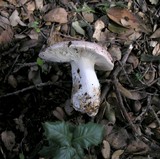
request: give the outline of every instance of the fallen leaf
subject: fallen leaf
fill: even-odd
[[[63,23],[67,23],[68,21],[67,17],[68,15],[68,14],[64,8],[56,8],[50,11],[46,14],[45,14],[43,18],[45,20],[43,21],[52,22],[56,22],[62,24]]]
[[[125,88],[118,82],[117,85],[118,89],[121,93],[121,94],[130,99],[135,100],[140,100],[146,97],[147,95],[145,92],[141,93],[137,91],[132,90],[134,91],[128,90]]]
[[[41,10],[43,7],[43,0],[35,0],[36,8],[37,9]]]
[[[9,75],[8,78],[8,83],[14,88],[18,87],[17,86],[17,81],[15,77],[13,76],[15,75]]]
[[[19,24],[22,26],[26,26],[26,24],[22,22],[19,16],[19,14],[17,10],[15,10],[11,15],[9,18],[10,22],[13,27],[18,25]]]
[[[72,26],[75,30],[76,32],[84,36],[85,34],[85,32],[83,28],[81,27],[79,22],[77,21],[73,22],[72,21]]]
[[[117,150],[118,149],[122,149],[126,147],[127,145],[127,144],[129,137],[128,132],[124,129],[117,127],[113,129],[111,133],[106,136],[105,138],[109,143],[111,146],[112,147]]]
[[[110,159],[110,155],[111,151],[110,144],[107,142],[109,141],[103,140],[103,146],[101,150],[103,158],[106,159]]]
[[[118,150],[114,152],[111,159],[120,159],[120,157],[124,152],[124,150]]]
[[[126,8],[114,7],[113,7],[109,9],[108,8],[107,13],[108,17],[115,22],[120,25],[124,27],[133,29],[137,31],[140,31],[148,33],[149,31],[149,29],[145,26],[144,22],[141,21],[139,17],[135,15],[127,9]]]
[[[159,56],[160,54],[160,43],[157,43],[152,52],[152,55],[157,56]]]
[[[122,53],[119,46],[115,45],[112,45],[108,50],[110,53],[114,61],[119,61],[121,59],[122,55]]]
[[[11,151],[15,145],[15,134],[11,131],[3,131],[1,134],[1,139],[5,146],[7,150]]]
[[[13,31],[10,26],[6,26],[6,29],[2,29],[0,26],[0,45],[5,44],[5,45],[11,42],[13,38],[14,33],[13,32]]]
[[[133,55],[135,54],[130,54],[130,55],[127,60],[127,62],[133,65],[133,68],[137,68],[139,64],[139,60],[138,60],[137,56]]]
[[[131,140],[129,144],[126,149],[126,152],[132,154],[138,154],[136,155],[140,154],[138,155],[146,154],[149,150],[149,146],[142,141],[138,139],[136,140]]]
[[[94,25],[94,28],[95,30],[93,34],[93,38],[94,38],[98,41],[100,41],[101,37],[101,31],[105,26],[104,22],[101,20],[97,20]]]
[[[28,74],[28,79],[34,83],[35,85],[38,84],[42,83],[41,76],[40,75],[40,71],[38,67],[39,66],[32,66],[30,69],[29,73]]]
[[[149,84],[153,82],[156,76],[156,72],[155,68],[151,65],[151,67],[150,65],[148,69],[147,67],[147,71],[144,76],[144,80],[146,84]]]
[[[82,14],[84,18],[87,22],[92,23],[94,21],[94,17],[93,13],[82,12]]]
[[[160,56],[155,56],[148,54],[141,54],[141,59],[140,60],[144,62],[159,62],[160,60]]]
[[[156,4],[154,5],[158,4],[159,0],[148,0],[152,3],[150,4]]]
[[[160,38],[160,28],[159,28],[149,37],[152,38]]]

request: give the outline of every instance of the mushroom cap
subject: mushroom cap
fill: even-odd
[[[99,70],[112,70],[114,66],[114,65],[112,62],[112,58],[108,51],[99,45],[95,43],[83,41],[63,41],[65,42],[60,42],[53,45],[47,48],[44,52],[40,52],[39,57],[46,61],[51,62],[67,62],[76,61],[78,62],[80,58],[87,58],[93,61]]]

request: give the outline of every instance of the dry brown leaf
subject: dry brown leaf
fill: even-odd
[[[93,36],[93,38],[94,38],[98,41],[100,41],[101,37],[101,31],[105,26],[104,22],[101,20],[97,20],[94,25],[94,29],[95,29]]]
[[[139,61],[137,57],[138,56],[136,56],[133,54],[132,54],[128,57],[127,62],[133,65],[133,68],[135,68],[139,65]]]
[[[110,53],[114,61],[117,61],[115,60],[119,61],[121,59],[122,53],[119,46],[115,45],[112,45],[108,50]]]
[[[82,12],[82,14],[84,18],[87,22],[92,23],[94,21],[94,17],[93,13]]]
[[[146,73],[145,72],[144,79],[145,83],[149,84],[153,82],[155,78],[156,74],[156,69],[152,66],[151,65]]]
[[[143,141],[142,141],[138,139],[136,140],[132,140],[128,146],[127,145],[126,151],[127,153],[141,155],[142,154],[146,154],[149,150],[148,144],[147,146]]]
[[[13,38],[14,33],[13,32],[13,31],[10,26],[7,26],[5,30],[0,27],[0,45],[5,44],[7,44],[11,42]]]
[[[107,136],[106,137],[105,139],[110,143],[111,147],[112,147],[117,150],[118,149],[122,149],[127,146],[127,141],[128,143],[129,136],[126,130],[121,128],[116,128],[118,129],[113,129],[111,133]]]
[[[37,9],[41,10],[43,7],[43,0],[35,0],[36,8]]]
[[[152,52],[152,55],[157,56],[159,56],[160,54],[160,43],[157,43]]]
[[[148,32],[147,28],[144,24],[144,22],[141,22],[139,18],[127,9],[125,8],[111,7],[113,8],[108,9],[107,12],[108,17],[115,22],[120,25],[124,27],[133,29],[137,31]]]
[[[7,2],[6,2],[2,0],[0,0],[0,7],[6,7],[7,6]]]
[[[29,34],[27,35],[32,39],[38,40],[38,34],[35,30],[31,30]]]
[[[152,38],[160,38],[160,28],[159,28],[149,37]]]
[[[120,157],[124,152],[124,150],[118,150],[114,152],[111,159],[120,159]]]
[[[146,93],[144,93],[146,92],[142,93],[135,91],[128,90],[125,88],[118,82],[117,85],[118,89],[121,93],[121,94],[130,99],[135,100],[140,100],[146,97]]]
[[[30,13],[31,15],[34,11],[36,7],[35,8],[35,4],[34,1],[30,1],[26,4],[27,8],[27,13],[29,17],[30,15]]]
[[[46,14],[45,14],[43,18],[45,20],[43,21],[51,22],[55,22],[63,24],[61,23],[67,23],[68,21],[67,17],[68,15],[68,14],[64,8],[56,8],[50,11]]]
[[[110,159],[110,156],[111,150],[109,142],[105,140],[103,140],[103,146],[101,150],[103,158],[106,159]]]
[[[22,26],[26,26],[26,24],[22,22],[19,16],[19,14],[17,10],[15,10],[11,15],[9,18],[10,22],[13,27],[18,25],[19,24]]]
[[[1,134],[1,139],[5,146],[7,150],[11,151],[13,148],[15,144],[15,134],[11,131],[3,131]]]

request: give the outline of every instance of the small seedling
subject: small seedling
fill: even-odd
[[[40,152],[40,156],[41,155],[45,157],[50,157],[53,159],[81,159],[85,156],[84,151],[84,149],[88,149],[91,146],[96,146],[102,142],[103,134],[103,128],[101,125],[89,122],[89,123],[76,126],[74,126],[68,123],[62,122],[45,122],[43,125],[44,130],[45,130],[44,134],[48,141],[48,146],[44,146]]]
[[[38,24],[39,26],[39,22],[38,21],[34,21],[31,25],[31,28],[34,28],[37,33],[41,32],[40,31]]]

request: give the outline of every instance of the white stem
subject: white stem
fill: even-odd
[[[94,59],[92,62],[91,59],[83,58],[82,58],[77,61],[73,61],[71,62],[72,72],[72,79],[73,83],[72,94],[72,98],[71,98],[73,106],[75,109],[81,112],[86,113],[90,116],[94,116],[97,114],[100,103],[100,85],[95,72],[94,67]]]

